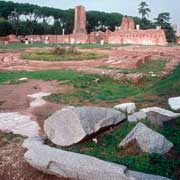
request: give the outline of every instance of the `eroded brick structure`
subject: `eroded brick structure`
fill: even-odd
[[[177,40],[177,43],[180,44],[180,36]]]
[[[167,45],[167,42],[164,30],[160,29],[155,29],[143,30],[135,29],[135,24],[133,18],[125,16],[122,20],[121,27],[116,27],[116,31],[112,32],[108,30],[105,32],[97,31],[99,32],[93,32],[89,34],[87,34],[86,25],[86,15],[85,8],[82,6],[77,6],[75,7],[74,28],[73,33],[68,35],[39,35],[27,36],[23,39],[27,39],[31,42],[35,42],[56,43],[72,43],[70,44],[79,43],[99,43],[103,41],[104,43],[117,44],[127,44],[148,45],[163,45],[161,46]],[[12,37],[7,39],[10,41],[16,38]]]
[[[126,17],[123,17],[120,29],[123,31],[131,31],[135,29],[135,24],[133,18],[125,16]]]
[[[20,41],[17,37],[16,35],[11,35],[13,34],[3,37],[0,37],[0,43],[4,43],[2,44],[7,43],[11,43],[9,44],[15,43],[19,43]]]
[[[130,44],[149,45],[167,45],[167,42],[164,30],[160,29],[161,30],[156,29],[142,30],[136,30],[133,18],[129,17],[123,17],[121,27],[117,28],[114,32],[109,33],[108,38],[108,43],[115,44]]]
[[[74,23],[74,27],[73,34],[84,33],[86,34],[87,33],[86,26],[86,14],[85,7],[81,6],[76,6],[75,8]]]

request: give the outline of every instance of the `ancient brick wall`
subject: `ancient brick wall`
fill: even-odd
[[[27,39],[31,42],[57,43],[72,43],[70,44],[79,43],[99,43],[103,41],[104,43],[117,44],[128,44],[149,45],[167,45],[167,42],[164,30],[153,29],[147,30],[136,30],[135,28],[135,24],[133,18],[129,17],[123,17],[122,21],[121,28],[116,29],[114,32],[109,31],[105,32],[97,31],[99,32],[93,32],[89,34],[87,34],[86,29],[86,15],[85,8],[82,6],[77,6],[75,9],[75,16],[74,29],[73,34],[65,35],[29,35],[22,39]],[[8,36],[8,41],[11,42],[17,42],[19,41],[16,37],[15,35],[12,35]]]
[[[6,40],[7,42],[8,38],[5,36],[1,36],[3,37],[0,37],[0,44],[4,44]]]
[[[0,37],[0,43],[3,44],[7,42],[10,43],[17,43],[21,41],[16,37],[18,36],[14,35],[11,34],[11,35]]]
[[[139,30],[123,31],[123,30],[112,32],[108,37],[108,43],[115,44],[131,44],[148,45],[167,45],[167,42],[164,30],[160,30],[153,29],[149,30]]]

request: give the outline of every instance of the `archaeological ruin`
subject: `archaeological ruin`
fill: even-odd
[[[19,42],[20,40],[25,39],[31,42],[57,43],[70,43],[72,44],[77,43],[75,44],[83,43],[81,44],[90,43],[98,43],[103,42],[101,43],[118,44],[126,44],[149,45],[158,45],[163,46],[167,45],[167,42],[164,30],[160,29],[155,29],[141,30],[139,26],[140,25],[135,25],[133,18],[125,16],[123,17],[122,22],[120,27],[116,27],[114,32],[108,30],[105,32],[97,31],[99,32],[92,32],[88,35],[86,28],[86,14],[85,7],[81,6],[76,6],[75,8],[74,27],[72,34],[64,35],[28,35],[24,37],[18,37],[16,38],[12,35],[7,38],[7,37],[2,38],[1,37],[0,42],[7,43]]]

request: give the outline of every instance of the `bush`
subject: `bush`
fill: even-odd
[[[54,51],[53,49],[53,54],[58,55],[63,55],[70,54],[77,55],[81,53],[79,52],[78,52],[76,48],[71,46],[72,47],[66,46],[68,47],[55,47]]]

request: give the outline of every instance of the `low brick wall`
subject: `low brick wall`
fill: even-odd
[[[126,31],[118,30],[114,32],[111,32],[108,36],[108,42],[111,44],[130,44],[147,45],[163,45],[161,46],[167,45],[167,43],[165,33],[163,30],[158,30],[153,29],[149,30],[138,30]]]
[[[34,42],[55,43],[69,43],[73,44],[82,43],[82,44],[87,43],[99,43],[104,40],[104,43],[115,44],[127,44],[148,45],[160,45],[164,46],[167,45],[166,37],[165,34],[164,30],[160,30],[153,29],[149,30],[131,30],[127,31],[121,30],[117,30],[113,32],[109,31],[105,32],[93,32],[89,34],[83,33],[72,34],[66,35],[28,35],[24,37],[16,38],[16,36],[12,35],[10,35],[6,37],[2,37],[0,38],[0,42],[8,41],[10,43],[16,42],[20,42],[19,38],[20,39],[26,40],[26,39],[30,42]],[[178,42],[180,43],[180,39]]]

